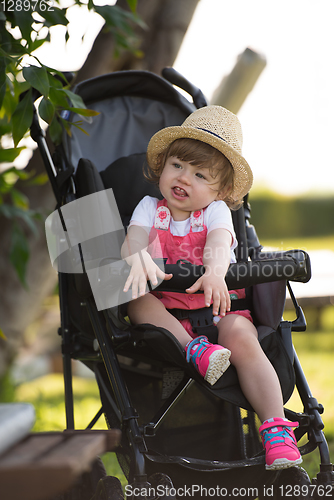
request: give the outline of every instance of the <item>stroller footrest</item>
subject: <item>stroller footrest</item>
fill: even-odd
[[[200,471],[222,470],[231,469],[242,468],[246,466],[250,466],[261,465],[265,463],[265,457],[264,452],[260,455],[255,457],[250,458],[246,458],[239,460],[226,462],[214,460],[205,460],[185,457],[177,456],[168,456],[152,454],[145,454],[146,458],[154,462],[168,464],[176,464],[181,465],[185,467]]]

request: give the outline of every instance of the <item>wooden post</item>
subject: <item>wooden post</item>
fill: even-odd
[[[239,111],[246,98],[253,88],[256,82],[266,65],[266,61],[265,56],[247,47],[244,52],[239,55],[236,63],[230,74],[226,75],[222,80],[220,84],[215,91],[210,104],[215,104],[220,105],[228,109],[235,114]]]

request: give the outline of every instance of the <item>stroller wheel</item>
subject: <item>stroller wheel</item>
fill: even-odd
[[[277,478],[270,487],[265,488],[266,493],[259,495],[259,500],[263,500],[270,499],[274,500],[285,499],[291,496],[296,500],[310,500],[314,498],[312,491],[309,487],[311,484],[308,474],[302,467],[293,467],[281,470]]]
[[[98,456],[93,463],[90,471],[85,473],[81,475],[73,486],[65,492],[59,495],[51,500],[96,500],[101,499],[105,500],[110,499],[115,497],[95,497],[98,485],[101,480],[106,477],[106,471],[102,461]]]
[[[124,500],[124,496],[122,487],[120,482],[118,478],[111,476],[106,476],[101,478],[98,485],[96,492],[94,496],[91,500]]]
[[[155,498],[161,500],[175,500],[175,489],[171,480],[169,476],[163,473],[156,473],[151,475],[148,480],[151,485],[152,490],[156,492]]]

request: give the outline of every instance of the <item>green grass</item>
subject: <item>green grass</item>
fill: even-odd
[[[330,447],[332,463],[334,460],[334,393],[333,389],[334,371],[334,331],[320,332],[311,331],[307,333],[293,333],[293,341],[297,355],[302,367],[312,394],[324,407],[324,412],[322,417],[325,427],[324,429],[325,435]],[[303,466],[307,471],[310,477],[315,477],[319,469],[319,453],[317,450],[305,456]],[[297,412],[304,411],[296,388],[286,407]]]
[[[261,239],[261,243],[264,247],[268,247],[273,248],[280,250],[299,249],[309,252],[310,251],[326,249],[330,249],[334,251],[334,235],[330,236],[311,238],[300,238],[296,239],[292,238],[287,238],[283,240],[279,239]]]

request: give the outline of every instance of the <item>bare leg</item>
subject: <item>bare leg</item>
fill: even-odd
[[[188,342],[192,340],[191,336],[187,332],[176,318],[168,312],[162,302],[154,296],[150,294],[147,294],[132,301],[128,305],[128,312],[130,320],[134,324],[149,323],[156,326],[165,328],[173,334],[184,348]]]
[[[230,361],[235,367],[237,371],[240,385],[244,394],[258,415],[262,422],[267,419],[274,417],[279,417],[284,418],[283,402],[282,398],[281,389],[277,375],[273,367],[261,347],[258,341],[256,329],[252,323],[242,316],[233,314],[223,317],[218,324],[219,338],[219,343],[231,351]]]

